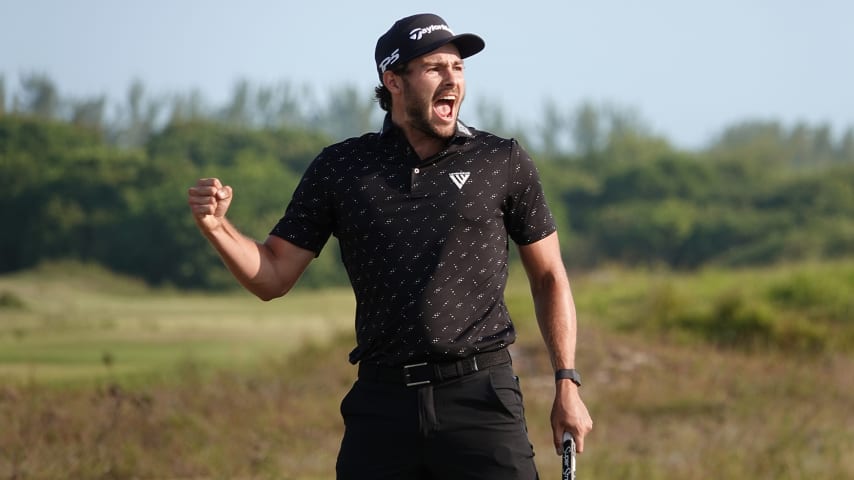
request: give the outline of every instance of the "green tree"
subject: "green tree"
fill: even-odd
[[[329,92],[329,98],[326,108],[320,112],[311,123],[316,129],[326,132],[332,139],[343,139],[360,135],[376,129],[377,123],[374,118],[374,114],[378,109],[370,93],[365,93],[351,86],[346,86],[338,89],[334,89]]]
[[[157,122],[163,107],[162,100],[148,98],[143,83],[139,80],[134,80],[129,88],[126,99],[126,104],[120,110],[115,132],[112,136],[113,142],[122,147],[143,147],[148,139],[157,129]]]
[[[506,117],[505,112],[499,102],[493,99],[481,98],[474,104],[474,115],[475,127],[485,131],[489,131],[498,134],[505,134],[511,130]]]
[[[72,102],[71,109],[71,123],[77,125],[89,128],[98,131],[103,131],[104,127],[104,112],[106,104],[106,96],[101,96],[96,98],[86,99]]]
[[[6,113],[6,98],[5,77],[2,75],[0,75],[0,117]]]
[[[44,74],[34,73],[23,76],[21,80],[22,88],[22,106],[23,111],[44,119],[56,119],[60,118],[60,97],[56,86],[53,81]]]
[[[547,101],[543,107],[542,122],[540,128],[540,148],[542,153],[547,156],[552,157],[556,156],[562,151],[566,151],[565,142],[562,137],[567,131],[567,120],[553,101]]]
[[[202,121],[208,116],[207,109],[204,99],[201,93],[197,88],[188,93],[175,95],[171,98],[170,107],[169,124],[178,124]]]
[[[840,142],[837,150],[836,157],[840,163],[854,163],[854,127],[852,127],[847,129]]]
[[[123,178],[118,172],[125,168],[125,159],[132,162],[139,158],[119,155],[103,145],[98,131],[52,120],[43,120],[28,116],[8,115],[0,118],[0,204],[4,205],[0,213],[0,222],[7,227],[2,229],[1,243],[0,272],[29,267],[43,260],[54,258],[92,258],[95,246],[100,239],[94,236],[97,226],[109,221],[110,215],[121,213],[121,203],[114,193],[115,187],[111,185]],[[135,175],[130,175],[130,182],[135,181]]]
[[[574,144],[577,151],[582,157],[589,158],[597,154],[604,145],[606,135],[603,128],[601,114],[591,103],[584,103],[577,110],[572,121],[572,134]]]
[[[250,96],[251,96],[250,85],[246,79],[238,81],[233,90],[231,100],[224,110],[222,116],[224,122],[230,125],[244,128],[248,128],[251,124],[252,116]]]

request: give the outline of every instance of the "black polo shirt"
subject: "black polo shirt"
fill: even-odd
[[[402,133],[387,117],[382,130],[327,147],[308,167],[284,214],[271,233],[318,255],[331,234],[336,236],[356,300],[356,348],[350,353],[350,362],[368,361],[394,365],[425,361],[446,361],[505,347],[515,341],[515,332],[503,299],[508,270],[508,237],[518,244],[532,244],[555,231],[554,221],[547,206],[537,172],[531,158],[517,142],[459,124],[456,133],[445,150],[421,162]]]

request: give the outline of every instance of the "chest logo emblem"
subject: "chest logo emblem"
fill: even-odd
[[[455,185],[461,190],[463,186],[470,177],[470,172],[456,172],[454,173],[450,173],[449,176]]]

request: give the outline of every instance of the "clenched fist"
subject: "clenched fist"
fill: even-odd
[[[215,178],[207,178],[198,180],[197,184],[189,189],[188,202],[197,224],[204,231],[212,231],[221,225],[232,199],[232,188],[229,186],[223,186],[219,179]]]

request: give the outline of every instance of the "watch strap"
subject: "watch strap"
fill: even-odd
[[[558,369],[555,373],[555,381],[566,379],[571,381],[575,384],[580,387],[581,385],[581,376],[576,369]]]

